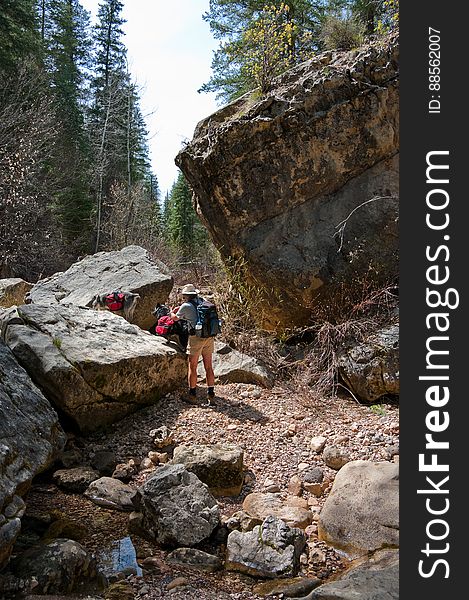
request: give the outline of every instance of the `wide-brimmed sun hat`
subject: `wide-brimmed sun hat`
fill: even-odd
[[[181,289],[180,293],[183,295],[198,295],[200,290],[196,289],[194,285],[192,284],[187,284]]]

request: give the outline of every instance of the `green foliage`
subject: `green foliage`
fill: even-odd
[[[52,171],[59,185],[54,196],[54,207],[62,227],[65,240],[70,244],[76,243],[77,250],[85,251],[89,249],[88,242],[92,204],[89,192],[90,159],[85,128],[82,102],[85,82],[83,71],[88,65],[89,40],[87,36],[89,24],[89,17],[77,0],[50,0],[42,5],[47,11],[44,15],[43,41],[47,66],[56,102],[56,112],[59,122],[59,134],[56,143]]]
[[[192,193],[186,180],[181,171],[172,187],[165,208],[166,228],[166,236],[171,245],[176,249],[181,257],[185,259],[190,259],[196,255],[207,246],[208,239],[206,229],[200,222],[194,209],[192,202]]]
[[[247,81],[252,81],[254,87],[260,87],[261,93],[266,94],[270,89],[274,78],[294,63],[294,41],[298,28],[291,20],[288,5],[283,3],[278,7],[266,5],[260,13],[259,18],[249,26],[242,36],[242,46],[244,46],[244,63],[241,68],[241,73],[245,75]]]
[[[100,249],[113,249],[129,240],[150,246],[161,237],[162,219],[157,182],[150,169],[148,135],[140,105],[139,90],[131,80],[123,37],[122,1],[101,0],[96,27],[91,31],[88,14],[77,0],[3,0],[0,12],[0,192],[0,226],[4,241],[0,241],[0,276],[18,275],[30,280],[68,267],[78,255]]]
[[[349,50],[358,47],[364,42],[365,34],[365,27],[360,21],[353,17],[340,18],[335,16],[330,16],[325,19],[323,24],[320,37],[326,50]]]
[[[367,36],[385,32],[398,26],[398,0],[211,0],[209,9],[202,18],[207,21],[214,36],[220,43],[213,56],[211,79],[200,88],[199,92],[216,92],[218,100],[222,103],[229,102],[256,87],[266,93],[277,75],[297,64],[312,57],[317,52],[326,49],[346,49],[359,46]]]
[[[381,416],[385,416],[387,413],[385,406],[382,404],[374,404],[370,406],[370,411],[376,415]]]
[[[15,73],[25,60],[37,55],[39,51],[40,43],[39,33],[36,27],[35,12],[35,0],[2,0],[0,11],[0,72],[11,73]]]
[[[104,0],[98,11],[98,22],[94,31],[94,43],[95,49],[91,87],[93,99],[89,116],[89,131],[94,167],[92,181],[95,194],[95,232],[94,251],[104,248],[113,250],[114,246],[112,239],[126,239],[126,230],[117,232],[112,220],[116,212],[115,200],[129,204],[128,211],[118,210],[121,216],[125,211],[129,220],[135,212],[135,207],[142,204],[137,198],[143,198],[141,191],[145,187],[144,182],[150,177],[150,172],[146,128],[139,104],[138,88],[131,80],[127,62],[127,52],[122,40],[123,34],[122,27],[124,20],[121,15],[123,3],[118,0]],[[113,237],[106,237],[106,232],[113,232]],[[124,224],[126,219],[120,219],[120,223]]]
[[[382,4],[383,8],[377,23],[376,29],[376,33],[384,35],[390,32],[398,29],[399,25],[399,0],[384,0]]]

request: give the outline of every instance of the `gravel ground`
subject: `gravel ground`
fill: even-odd
[[[111,432],[73,440],[75,445],[90,454],[98,450],[112,451],[121,463],[133,458],[142,459],[154,448],[148,432],[163,425],[172,433],[173,443],[168,449],[180,444],[231,442],[243,447],[246,473],[242,494],[235,498],[218,498],[223,518],[239,510],[246,495],[253,491],[265,491],[268,486],[277,485],[282,496],[286,497],[290,478],[309,466],[320,466],[328,483],[323,495],[317,499],[303,491],[303,495],[318,514],[331,488],[336,472],[324,464],[321,454],[309,448],[312,437],[325,436],[327,444],[338,446],[348,453],[350,460],[390,461],[399,459],[399,410],[396,404],[383,402],[373,407],[361,405],[351,398],[341,397],[318,400],[279,386],[269,390],[246,384],[231,384],[216,387],[217,396],[212,407],[188,405],[177,392],[166,396],[159,405],[146,408],[116,424]],[[154,556],[152,568],[144,568],[141,576],[129,575],[124,583],[137,599],[171,598],[177,600],[245,600],[261,598],[251,591],[257,579],[235,573],[223,572],[208,574],[186,568],[182,569],[165,564],[165,552],[132,534],[132,540],[140,563],[149,556]],[[85,525],[87,530],[80,542],[95,554],[126,535],[128,514],[97,507],[81,495],[63,493],[45,479],[33,487],[26,498],[29,513],[56,508],[74,520]],[[317,527],[314,522],[307,530],[309,553],[303,556],[301,574],[319,578],[323,581],[336,577],[348,564],[346,559],[317,539]],[[152,472],[148,470],[141,472],[131,480],[130,485],[139,486]],[[223,548],[208,545],[202,549],[221,555]],[[121,599],[128,597],[121,591]]]

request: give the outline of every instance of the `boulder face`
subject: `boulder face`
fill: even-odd
[[[29,304],[17,307],[17,316],[9,315],[10,322],[2,325],[4,339],[19,361],[53,404],[71,418],[84,433],[101,428],[122,418],[142,406],[154,403],[163,395],[180,385],[186,377],[187,364],[185,355],[161,337],[154,336],[120,317],[106,311],[96,311],[74,306]]]
[[[95,295],[114,291],[118,289],[138,293],[140,297],[137,303],[132,322],[143,329],[149,329],[155,320],[151,312],[157,303],[165,303],[173,286],[173,280],[164,264],[151,258],[146,250],[138,246],[128,246],[119,251],[101,252],[88,256],[73,264],[65,272],[57,273],[36,283],[27,295],[27,303],[47,305],[56,304],[82,306],[90,306],[92,300]]]
[[[344,552],[349,558],[354,559],[382,549],[399,548],[399,464],[384,462],[373,462],[357,460],[348,463],[337,472],[331,492],[321,511],[318,526],[319,539]]]
[[[51,465],[57,454],[65,445],[65,435],[58,421],[58,416],[42,393],[33,383],[24,369],[20,366],[11,352],[0,339],[0,562],[0,569],[4,566],[9,557],[14,542],[19,532],[25,507],[21,498],[27,491],[34,476]]]
[[[220,521],[220,512],[217,502],[208,489],[207,485],[201,482],[197,476],[189,471],[181,464],[160,466],[150,478],[138,489],[137,494],[133,499],[134,504],[143,515],[143,528],[151,539],[164,546],[187,546],[191,547],[207,539],[218,525]]]
[[[199,123],[190,144],[177,155],[176,161],[194,190],[197,210],[226,261],[235,259],[249,281],[264,290],[264,307],[259,317],[265,327],[280,330],[291,325],[307,323],[316,302],[325,302],[343,283],[355,278],[372,276],[377,285],[398,275],[398,152],[399,148],[398,39],[395,35],[382,42],[349,52],[327,52],[292,69],[276,80],[276,86],[268,96],[255,101],[253,94],[247,94]],[[296,310],[284,310],[292,304]]]
[[[25,296],[34,285],[19,278],[10,278],[8,279],[0,279],[0,306],[6,307],[10,307],[14,305],[23,304]]]
[[[399,395],[400,387],[399,364],[399,325],[391,325],[373,334],[366,341],[344,351],[339,358],[339,373],[347,385],[355,394],[360,399],[367,402],[373,402],[384,395]]]
[[[272,387],[274,378],[267,368],[256,359],[243,353],[233,349],[229,345],[216,341],[213,356],[213,366],[215,379],[215,383],[221,384],[230,383],[242,383],[258,385],[267,388]],[[200,358],[198,366],[198,376],[200,381],[205,381],[206,376],[202,358]]]

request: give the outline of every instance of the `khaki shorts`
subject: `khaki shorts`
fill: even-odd
[[[201,338],[197,336],[191,336],[190,335],[186,353],[191,356],[197,356],[211,354],[214,352],[214,337],[205,338]]]

